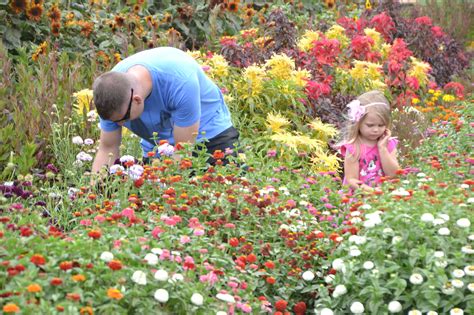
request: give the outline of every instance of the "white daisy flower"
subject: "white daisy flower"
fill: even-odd
[[[373,269],[375,265],[374,264],[372,261],[366,261],[365,263],[364,261],[363,267],[364,269],[369,270]]]
[[[156,265],[158,262],[158,256],[155,254],[151,253],[147,253],[144,258],[145,261],[150,265]]]
[[[442,251],[435,251],[434,253],[434,257],[439,258],[441,258],[445,256],[444,252]]]
[[[347,293],[347,289],[345,285],[341,284],[336,286],[333,292],[333,297],[336,298],[341,296]]]
[[[422,284],[424,280],[422,275],[418,273],[415,273],[410,276],[409,280],[412,284],[417,285]]]
[[[338,271],[343,269],[344,266],[345,268],[344,261],[342,259],[339,258],[335,259],[332,263],[332,267],[336,270]]]
[[[452,315],[463,315],[464,313],[464,311],[462,309],[458,308],[454,308],[452,309],[451,309],[449,314]]]
[[[136,283],[140,285],[146,285],[147,281],[147,277],[145,273],[142,271],[139,270],[134,272],[131,279]]]
[[[458,219],[456,223],[459,227],[464,228],[466,228],[470,227],[471,224],[469,219],[467,218],[460,218],[462,219]]]
[[[443,236],[447,236],[450,235],[450,230],[448,228],[444,227],[442,229],[441,227],[438,231],[438,234]]]
[[[464,269],[465,274],[469,276],[474,276],[474,265],[468,265],[470,266],[466,266]]]
[[[463,246],[461,249],[462,252],[466,254],[472,254],[474,253],[474,249],[469,245],[465,245],[467,246]]]
[[[396,301],[391,301],[388,305],[388,309],[390,313],[397,313],[401,311],[402,310],[402,306],[400,302]]]
[[[435,219],[433,214],[429,213],[424,213],[421,217],[421,221],[424,222],[433,222],[434,220]]]
[[[354,314],[361,314],[363,313],[365,309],[362,303],[358,302],[353,302],[351,306],[350,307],[350,311]]]
[[[111,252],[105,251],[101,253],[100,258],[102,260],[106,262],[111,262],[109,261],[113,260],[114,256]]]
[[[77,136],[76,136],[72,138],[72,143],[78,145],[82,145],[84,142],[82,138],[83,137]]]
[[[308,271],[303,272],[302,276],[303,280],[307,281],[311,281],[315,278],[315,274],[310,270],[306,270]]]
[[[469,283],[467,286],[468,290],[472,292],[474,292],[474,283]]]
[[[317,313],[315,314],[324,315],[334,315],[334,313],[331,309],[327,308],[325,308],[321,309],[318,313],[318,311],[314,311]]]
[[[231,295],[230,294],[218,293],[216,296],[216,298],[222,301],[229,303],[235,303],[235,298]]]
[[[422,312],[418,310],[410,310],[408,313],[408,315],[422,315]]]
[[[455,269],[454,271],[453,269],[452,275],[456,278],[460,278],[464,277],[465,274],[463,270],[459,269]]]
[[[154,294],[154,298],[159,302],[162,303],[166,303],[169,299],[169,294],[167,290],[163,289],[157,289]]]
[[[458,279],[455,279],[451,281],[452,286],[456,288],[462,288],[464,286],[464,282],[463,281]]]
[[[203,305],[203,302],[204,300],[202,295],[198,293],[193,293],[193,295],[191,297],[191,303],[192,303],[197,306],[199,306]]]
[[[154,275],[154,278],[159,281],[167,281],[169,277],[168,272],[166,270],[160,269],[161,270],[157,270]]]

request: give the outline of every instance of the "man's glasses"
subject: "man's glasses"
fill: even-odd
[[[131,109],[133,98],[133,87],[131,90],[131,95],[127,111],[125,115],[122,119],[116,120],[112,121],[116,123],[117,123],[129,120],[130,118]]]

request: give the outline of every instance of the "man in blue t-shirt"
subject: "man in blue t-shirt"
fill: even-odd
[[[161,47],[140,52],[129,57],[120,62],[109,72],[103,74],[96,79],[93,85],[94,102],[100,117],[100,125],[101,131],[99,148],[94,161],[92,170],[97,171],[104,165],[111,165],[119,156],[122,127],[127,128],[142,138],[141,143],[145,156],[150,152],[159,140],[167,140],[170,144],[191,143],[207,140],[206,145],[208,152],[212,153],[216,150],[232,149],[240,136],[232,125],[230,114],[220,90],[215,83],[208,78],[198,63],[190,56],[181,50],[170,47]],[[153,133],[157,133],[157,142],[153,138]]]

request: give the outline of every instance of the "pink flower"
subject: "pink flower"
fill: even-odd
[[[276,150],[268,150],[267,153],[267,157],[275,157],[277,153]]]
[[[87,226],[91,226],[92,224],[91,220],[89,219],[84,219],[80,221],[80,225]]]
[[[197,251],[202,254],[204,254],[208,253],[208,250],[204,248],[200,249]]]
[[[235,229],[236,225],[235,227],[235,224],[231,223],[227,223],[223,226],[226,228]]]
[[[189,219],[188,227],[193,228],[193,229],[196,228],[201,227],[201,225],[198,218],[197,218],[194,217]]]
[[[106,219],[103,215],[98,215],[93,219],[96,221],[100,223],[104,222]]]
[[[130,220],[134,220],[136,218],[134,209],[132,208],[126,207],[128,208],[123,209],[121,213],[122,215],[126,217]]]
[[[438,37],[442,37],[446,34],[442,31],[442,28],[438,26],[433,26],[431,29],[432,33],[434,36],[440,38]]]
[[[164,230],[158,226],[156,227],[152,230],[152,236],[157,239],[158,239],[160,234],[166,231]]]
[[[113,243],[113,247],[116,248],[120,248],[122,243],[121,240],[114,240]]]
[[[229,281],[228,284],[231,288],[236,288],[240,285],[238,283],[231,281]]]
[[[431,18],[430,18],[427,16],[421,16],[423,17],[419,17],[415,19],[415,22],[421,25],[423,25],[432,26],[432,22]]]
[[[204,230],[199,228],[200,229],[195,229],[193,233],[195,236],[200,236],[204,235]]]
[[[189,236],[185,235],[184,235],[180,237],[180,240],[181,244],[185,244],[190,242],[191,240]]]

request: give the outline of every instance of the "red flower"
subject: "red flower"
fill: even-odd
[[[112,260],[108,263],[108,267],[113,270],[115,271],[118,270],[122,269],[122,265],[121,261],[117,260]]]
[[[267,276],[266,281],[268,284],[273,284],[271,285],[275,284],[276,281],[274,277],[268,277]]]
[[[295,305],[294,304],[293,310],[295,314],[296,315],[304,315],[306,311],[307,308],[305,302],[300,302]]]
[[[374,27],[377,32],[381,33],[384,38],[386,41],[390,41],[392,36],[392,33],[395,29],[395,25],[391,17],[384,12],[381,12],[383,13],[377,15],[372,18],[370,22]]]
[[[99,239],[101,236],[101,232],[97,230],[92,230],[88,232],[88,236],[94,239]]]
[[[281,311],[285,311],[287,307],[288,303],[287,301],[283,300],[277,300],[279,301],[275,302],[275,306],[276,310]]]
[[[374,58],[371,53],[371,50],[375,43],[373,39],[372,38],[368,36],[357,35],[352,39],[351,46],[353,59],[354,58],[358,60],[365,60],[372,61]]]
[[[65,271],[69,270],[73,268],[73,263],[70,261],[64,261],[60,263],[59,266],[61,270]]]
[[[318,63],[322,65],[331,65],[335,62],[337,58],[340,53],[340,44],[338,40],[334,39],[329,40],[325,38],[314,42],[312,52]]]
[[[229,239],[229,245],[231,245],[233,247],[237,247],[239,244],[239,240],[237,238],[233,237],[234,238]]]
[[[427,16],[421,16],[423,17],[419,17],[415,19],[415,22],[418,24],[423,25],[432,26],[432,22],[431,18],[430,18]]]
[[[39,254],[35,254],[31,257],[30,261],[34,264],[38,266],[40,265],[44,265],[46,262],[45,258],[41,255]]]
[[[62,284],[63,283],[62,279],[55,277],[56,278],[52,278],[50,282],[51,285],[54,286],[58,286]]]
[[[225,156],[224,152],[223,152],[220,150],[216,150],[215,152],[214,150],[213,157],[213,158],[217,160],[219,159],[223,159]]]
[[[246,260],[250,263],[252,263],[256,262],[257,258],[255,254],[252,253],[248,255],[247,256]]]
[[[270,261],[268,261],[264,263],[265,267],[267,267],[269,269],[274,269],[275,267],[275,266],[274,262]]]
[[[326,95],[330,94],[331,90],[330,86],[327,84],[322,82],[318,82],[312,81],[311,80],[307,82],[306,89],[306,93],[308,97],[314,100],[318,100],[321,95]]]

